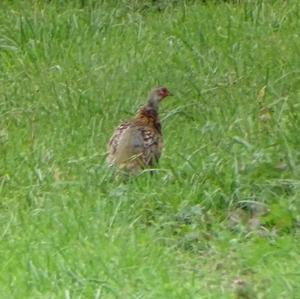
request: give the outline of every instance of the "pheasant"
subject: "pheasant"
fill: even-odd
[[[158,162],[161,154],[162,146],[162,139],[161,126],[159,116],[159,103],[166,97],[172,95],[166,87],[157,87],[152,90],[149,95],[146,104],[142,106],[131,120],[121,123],[115,130],[108,143],[108,152],[107,161],[110,166],[115,166],[120,169],[130,173],[135,173],[142,169],[154,167]]]

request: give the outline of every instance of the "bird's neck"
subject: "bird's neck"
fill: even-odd
[[[149,109],[153,109],[154,110],[158,113],[159,107],[159,98],[155,95],[150,95],[147,102],[145,106],[149,107]]]
[[[148,103],[147,104],[141,107],[137,112],[136,117],[143,117],[150,118],[154,120],[158,119],[159,118],[158,111],[158,107],[154,107]]]
[[[151,104],[150,106],[148,102],[147,104],[141,107],[138,111],[135,117],[135,121],[141,124],[149,126],[153,126],[159,133],[161,130],[160,125],[160,121],[158,111],[158,109],[155,109]]]

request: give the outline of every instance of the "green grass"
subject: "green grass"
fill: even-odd
[[[271,298],[300,298],[300,168],[300,112],[300,58],[299,51],[300,5],[297,0],[285,1],[240,1],[241,3],[215,1],[161,1],[155,6],[144,5],[147,1],[58,1],[2,1],[0,5],[0,147],[0,298],[131,298]],[[105,164],[106,143],[118,122],[129,117],[145,99],[149,89],[156,85],[165,85],[176,95],[162,103],[161,114],[165,147],[157,174],[151,177],[145,173],[125,183],[114,179]]]

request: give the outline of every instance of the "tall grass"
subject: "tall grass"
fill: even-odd
[[[235,298],[299,298],[299,211],[299,124],[300,43],[298,29],[300,24],[298,1],[203,2],[191,1],[156,2],[120,1],[3,1],[0,5],[0,191],[1,198],[0,298]],[[150,88],[156,85],[166,85],[176,96],[162,103],[161,112],[165,148],[156,175],[151,177],[144,173],[126,183],[115,181],[105,164],[105,145],[118,121],[130,117],[144,100]]]

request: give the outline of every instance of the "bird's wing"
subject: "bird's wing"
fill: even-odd
[[[128,122],[120,125],[115,131],[112,137],[109,142],[108,147],[108,153],[109,151],[108,159],[109,163],[121,165],[122,164],[130,163],[135,160],[141,167],[146,166],[152,166],[157,163],[160,156],[161,148],[162,145],[161,136],[154,131],[150,128],[142,126],[138,126]]]
[[[109,142],[108,147],[108,163],[120,165],[129,162],[129,161],[141,156],[143,151],[143,139],[141,133],[136,126],[129,122],[120,125],[115,131]]]
[[[108,154],[111,155],[115,154],[115,153],[117,150],[119,142],[122,137],[122,136],[126,130],[130,127],[130,122],[123,122],[125,123],[121,123],[115,130],[112,136],[109,141],[107,146]]]

